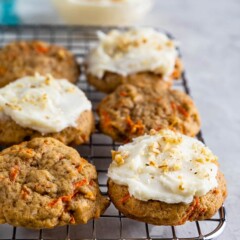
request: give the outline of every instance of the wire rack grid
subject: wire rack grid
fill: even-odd
[[[211,219],[188,223],[182,226],[156,226],[135,221],[127,218],[117,211],[112,204],[99,219],[90,221],[85,225],[68,226],[51,229],[33,230],[17,227],[13,227],[6,224],[0,226],[0,239],[11,240],[29,239],[44,240],[52,239],[81,240],[101,240],[105,239],[118,240],[168,240],[191,240],[203,240],[214,239],[222,233],[226,224],[226,215],[224,206],[221,207],[216,215]],[[12,41],[21,40],[31,40],[36,39],[63,46],[73,52],[80,64],[83,63],[85,56],[89,50],[96,42],[96,30],[108,31],[111,28],[107,28],[72,26],[49,26],[43,25],[39,26],[25,25],[21,26],[0,26],[0,47],[1,47]],[[98,172],[100,188],[103,194],[107,195],[107,178],[106,173],[111,160],[110,149],[116,149],[119,145],[97,130],[92,135],[89,143],[76,147],[82,157],[87,159],[96,166]],[[80,77],[78,85],[86,94],[92,103],[96,118],[98,120],[96,113],[96,107],[99,102],[105,95],[97,91],[87,84],[84,72],[82,68],[82,73]],[[185,71],[182,75],[181,80],[175,82],[174,88],[184,90],[188,95],[190,92]],[[203,142],[202,132],[196,137]],[[171,35],[167,33],[171,38]]]

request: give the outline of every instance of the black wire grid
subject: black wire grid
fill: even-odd
[[[31,230],[19,227],[15,227],[5,224],[0,226],[0,239],[10,240],[31,239],[45,240],[49,239],[80,240],[101,240],[105,239],[118,240],[139,240],[143,239],[150,240],[165,240],[169,239],[176,240],[184,240],[188,239],[197,240],[201,240],[214,239],[220,235],[224,229],[226,223],[224,206],[221,207],[216,215],[211,219],[188,223],[182,226],[172,227],[174,226],[156,226],[135,221],[127,218],[117,211],[112,204],[110,206],[101,218],[96,220],[91,220],[87,225],[82,225],[59,227],[49,230]],[[71,26],[37,26],[25,25],[23,26],[0,26],[0,47],[1,47],[12,41],[21,40],[29,40],[36,39],[64,46],[74,53],[79,63],[83,63],[84,57],[89,50],[96,42],[96,30],[108,31],[111,28],[106,28]],[[103,194],[107,194],[107,188],[106,184],[107,180],[107,169],[111,161],[110,149],[116,149],[119,145],[97,130],[92,136],[89,143],[76,147],[81,155],[95,165],[98,171],[100,188]],[[82,69],[82,73],[78,84],[92,102],[94,111],[95,112],[97,104],[105,95],[97,91],[87,84],[84,73],[84,69]],[[175,82],[174,88],[180,89],[184,91],[189,95],[190,93],[186,76],[184,71],[181,80]],[[202,133],[200,132],[197,137],[199,140],[203,141]],[[97,115],[95,113],[97,121],[98,121]]]

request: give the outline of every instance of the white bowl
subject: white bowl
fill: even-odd
[[[145,16],[153,6],[153,0],[52,0],[57,9],[59,13],[66,22],[70,24],[95,25],[109,25],[107,26],[116,25],[131,25]]]

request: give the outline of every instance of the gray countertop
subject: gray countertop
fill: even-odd
[[[240,151],[240,112],[239,108],[240,100],[239,90],[240,84],[239,78],[240,58],[240,1],[236,0],[222,1],[211,1],[203,0],[199,1],[183,0],[174,0],[162,1],[160,0],[158,4],[158,12],[154,13],[148,23],[153,23],[169,30],[180,40],[184,59],[192,92],[192,95],[198,107],[202,117],[202,127],[206,143],[219,158],[220,166],[227,179],[229,194],[228,198],[225,204],[227,210],[228,222],[226,229],[223,234],[219,239],[223,240],[228,239],[234,240],[240,239],[240,226],[239,222],[240,210],[240,163],[239,159]]]
[[[229,194],[226,204],[228,224],[223,234],[217,239],[222,240],[235,240],[240,239],[240,225],[238,219],[240,215],[240,159],[238,159],[240,155],[240,93],[239,95],[240,83],[239,73],[240,67],[240,0],[203,0],[199,1],[187,0],[156,0],[156,4],[154,9],[142,24],[159,27],[167,30],[174,34],[180,43],[193,97],[201,114],[202,120],[202,127],[206,143],[219,158],[220,166],[227,179]],[[34,4],[39,1],[34,0],[28,1],[19,0],[18,6],[22,19],[23,23],[59,23],[59,19],[47,0],[42,0],[42,4],[34,9]]]

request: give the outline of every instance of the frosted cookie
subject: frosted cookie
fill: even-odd
[[[44,136],[51,136],[61,141],[66,144],[81,144],[88,141],[90,135],[94,128],[94,120],[91,103],[80,89],[66,80],[62,79],[56,80],[50,76],[46,77],[38,75],[32,77],[25,77],[15,81],[0,89],[0,144],[5,145],[15,144],[35,137]]]
[[[134,137],[147,133],[152,129],[160,130],[159,129],[169,128],[190,136],[194,136],[200,131],[200,121],[199,114],[191,98],[183,92],[170,89],[165,86],[162,86],[162,82],[154,83],[150,83],[147,85],[144,83],[128,84],[124,84],[120,86],[112,93],[104,98],[98,107],[98,112],[100,119],[100,130],[104,133],[112,137],[115,141],[124,142],[130,141]]]
[[[19,41],[17,42],[13,42],[9,44],[0,50],[0,87],[2,87],[9,83],[14,81],[25,76],[33,75],[37,72],[43,75],[50,74],[56,78],[60,79],[64,78],[73,83],[77,81],[80,73],[80,69],[73,55],[69,51],[62,47],[54,45],[39,41]]]
[[[223,174],[219,171],[217,158],[204,144],[197,140],[169,130],[163,130],[159,132],[152,131],[150,135],[146,135],[136,138],[130,143],[119,147],[118,151],[112,151],[113,161],[110,166],[108,172],[109,179],[108,186],[108,192],[111,200],[118,210],[130,218],[156,225],[179,225],[183,224],[187,221],[193,221],[211,218],[221,206],[227,195],[226,182]]]
[[[22,143],[3,150],[0,154],[0,219],[0,223],[7,223],[16,226],[38,229],[43,228],[51,228],[64,225],[71,224],[87,223],[88,220],[99,217],[109,205],[109,200],[105,197],[101,195],[97,180],[97,173],[95,167],[79,156],[78,152],[72,148],[66,146],[60,142],[52,138],[36,138],[30,141]]]
[[[116,87],[123,83],[128,83],[129,79],[136,82],[141,82],[142,78],[148,79],[149,82],[161,80],[170,86],[172,83],[172,79],[176,79],[180,78],[182,71],[182,65],[178,55],[175,42],[162,33],[150,28],[136,28],[124,32],[117,30],[110,31],[108,34],[98,32],[99,41],[96,47],[91,50],[86,60],[87,68],[88,81],[99,90],[108,93],[114,91]]]

